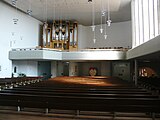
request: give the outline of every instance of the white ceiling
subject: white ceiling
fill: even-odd
[[[92,21],[92,4],[87,2],[89,1],[87,0],[17,0],[17,4],[16,4],[19,9],[26,13],[29,8],[31,8],[32,12],[32,16],[41,21],[45,21],[46,19],[50,21],[54,19],[74,20],[78,21],[80,24],[87,25],[91,25]],[[111,18],[112,22],[119,22],[131,20],[131,8],[130,6],[131,0],[110,0],[110,2]],[[107,11],[107,1],[109,0],[94,0],[95,4],[95,22],[96,24],[100,24],[100,20],[101,12],[102,9],[106,9]],[[7,3],[12,5],[12,0],[2,0],[5,1]],[[102,5],[101,3],[102,1]]]

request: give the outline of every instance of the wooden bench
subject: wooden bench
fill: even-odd
[[[75,110],[86,111],[97,111],[118,112],[142,112],[147,113],[145,112],[154,113],[160,113],[160,100],[157,95],[152,95],[144,89],[138,88],[134,86],[131,85],[127,86],[117,86],[97,87],[91,88],[81,87],[83,88],[77,87],[73,87],[73,86],[65,88],[61,87],[53,87],[57,85],[52,84],[48,84],[51,82],[46,81],[42,81],[42,82],[31,85],[24,86],[11,89],[6,89],[1,91],[0,94],[0,106],[13,106],[17,107],[19,112],[22,108],[41,108],[46,109],[47,113],[49,109]],[[42,84],[45,83],[44,85]]]
[[[136,98],[138,97],[132,98],[128,97],[128,98],[107,97],[83,96],[69,96],[53,95],[55,96],[49,95],[43,95],[23,94],[5,93],[1,93],[0,96],[0,105],[9,106],[29,107],[34,108],[44,108],[53,109],[51,108],[58,109],[76,110],[91,111],[100,111],[119,112],[150,112],[159,113],[160,111],[160,100],[156,98]]]
[[[18,77],[16,78],[0,78],[0,89],[13,88],[15,86],[17,86],[29,84],[33,83],[40,82],[42,78],[38,77]]]
[[[150,90],[151,91],[152,91],[160,95],[160,78],[156,78],[150,77],[151,78],[145,77],[140,77],[138,80],[138,85]]]
[[[36,90],[38,91],[32,90],[34,91],[29,90],[31,91],[27,90],[20,90],[15,89],[11,90],[2,90],[1,93],[8,93],[21,94],[42,95],[50,95],[54,96],[58,95],[66,97],[64,96],[77,96],[84,97],[82,96],[87,97],[85,96],[91,97],[89,96],[94,97],[110,97],[125,98],[136,98],[134,97],[139,98],[158,98],[158,96],[154,95],[147,94],[143,93],[137,93],[139,92],[135,93],[134,92],[132,93],[133,92],[127,93],[125,93],[117,91],[112,92],[106,91],[101,92],[91,91],[82,92],[80,91],[73,91],[75,92],[69,91],[62,91],[64,90],[58,91],[44,91]]]

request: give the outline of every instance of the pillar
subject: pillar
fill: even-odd
[[[137,82],[138,79],[138,66],[136,58],[134,61],[134,74],[135,72],[134,76],[134,80],[136,87],[137,85],[138,80]]]
[[[57,76],[57,61],[52,61],[51,64],[51,72],[52,76],[51,77],[53,78]]]
[[[69,62],[69,76],[78,76],[78,63],[74,62]]]

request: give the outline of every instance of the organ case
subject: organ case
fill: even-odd
[[[49,25],[46,23],[44,23],[43,28],[43,42],[42,47],[48,48],[52,48],[62,50],[70,50],[68,51],[78,50],[78,24],[77,22],[67,21],[59,20],[55,20],[54,22]]]

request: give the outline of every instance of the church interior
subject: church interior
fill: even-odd
[[[160,42],[160,0],[69,0],[1,0],[0,3],[0,64],[0,120],[38,120],[68,120],[72,119],[89,120],[160,120]]]

